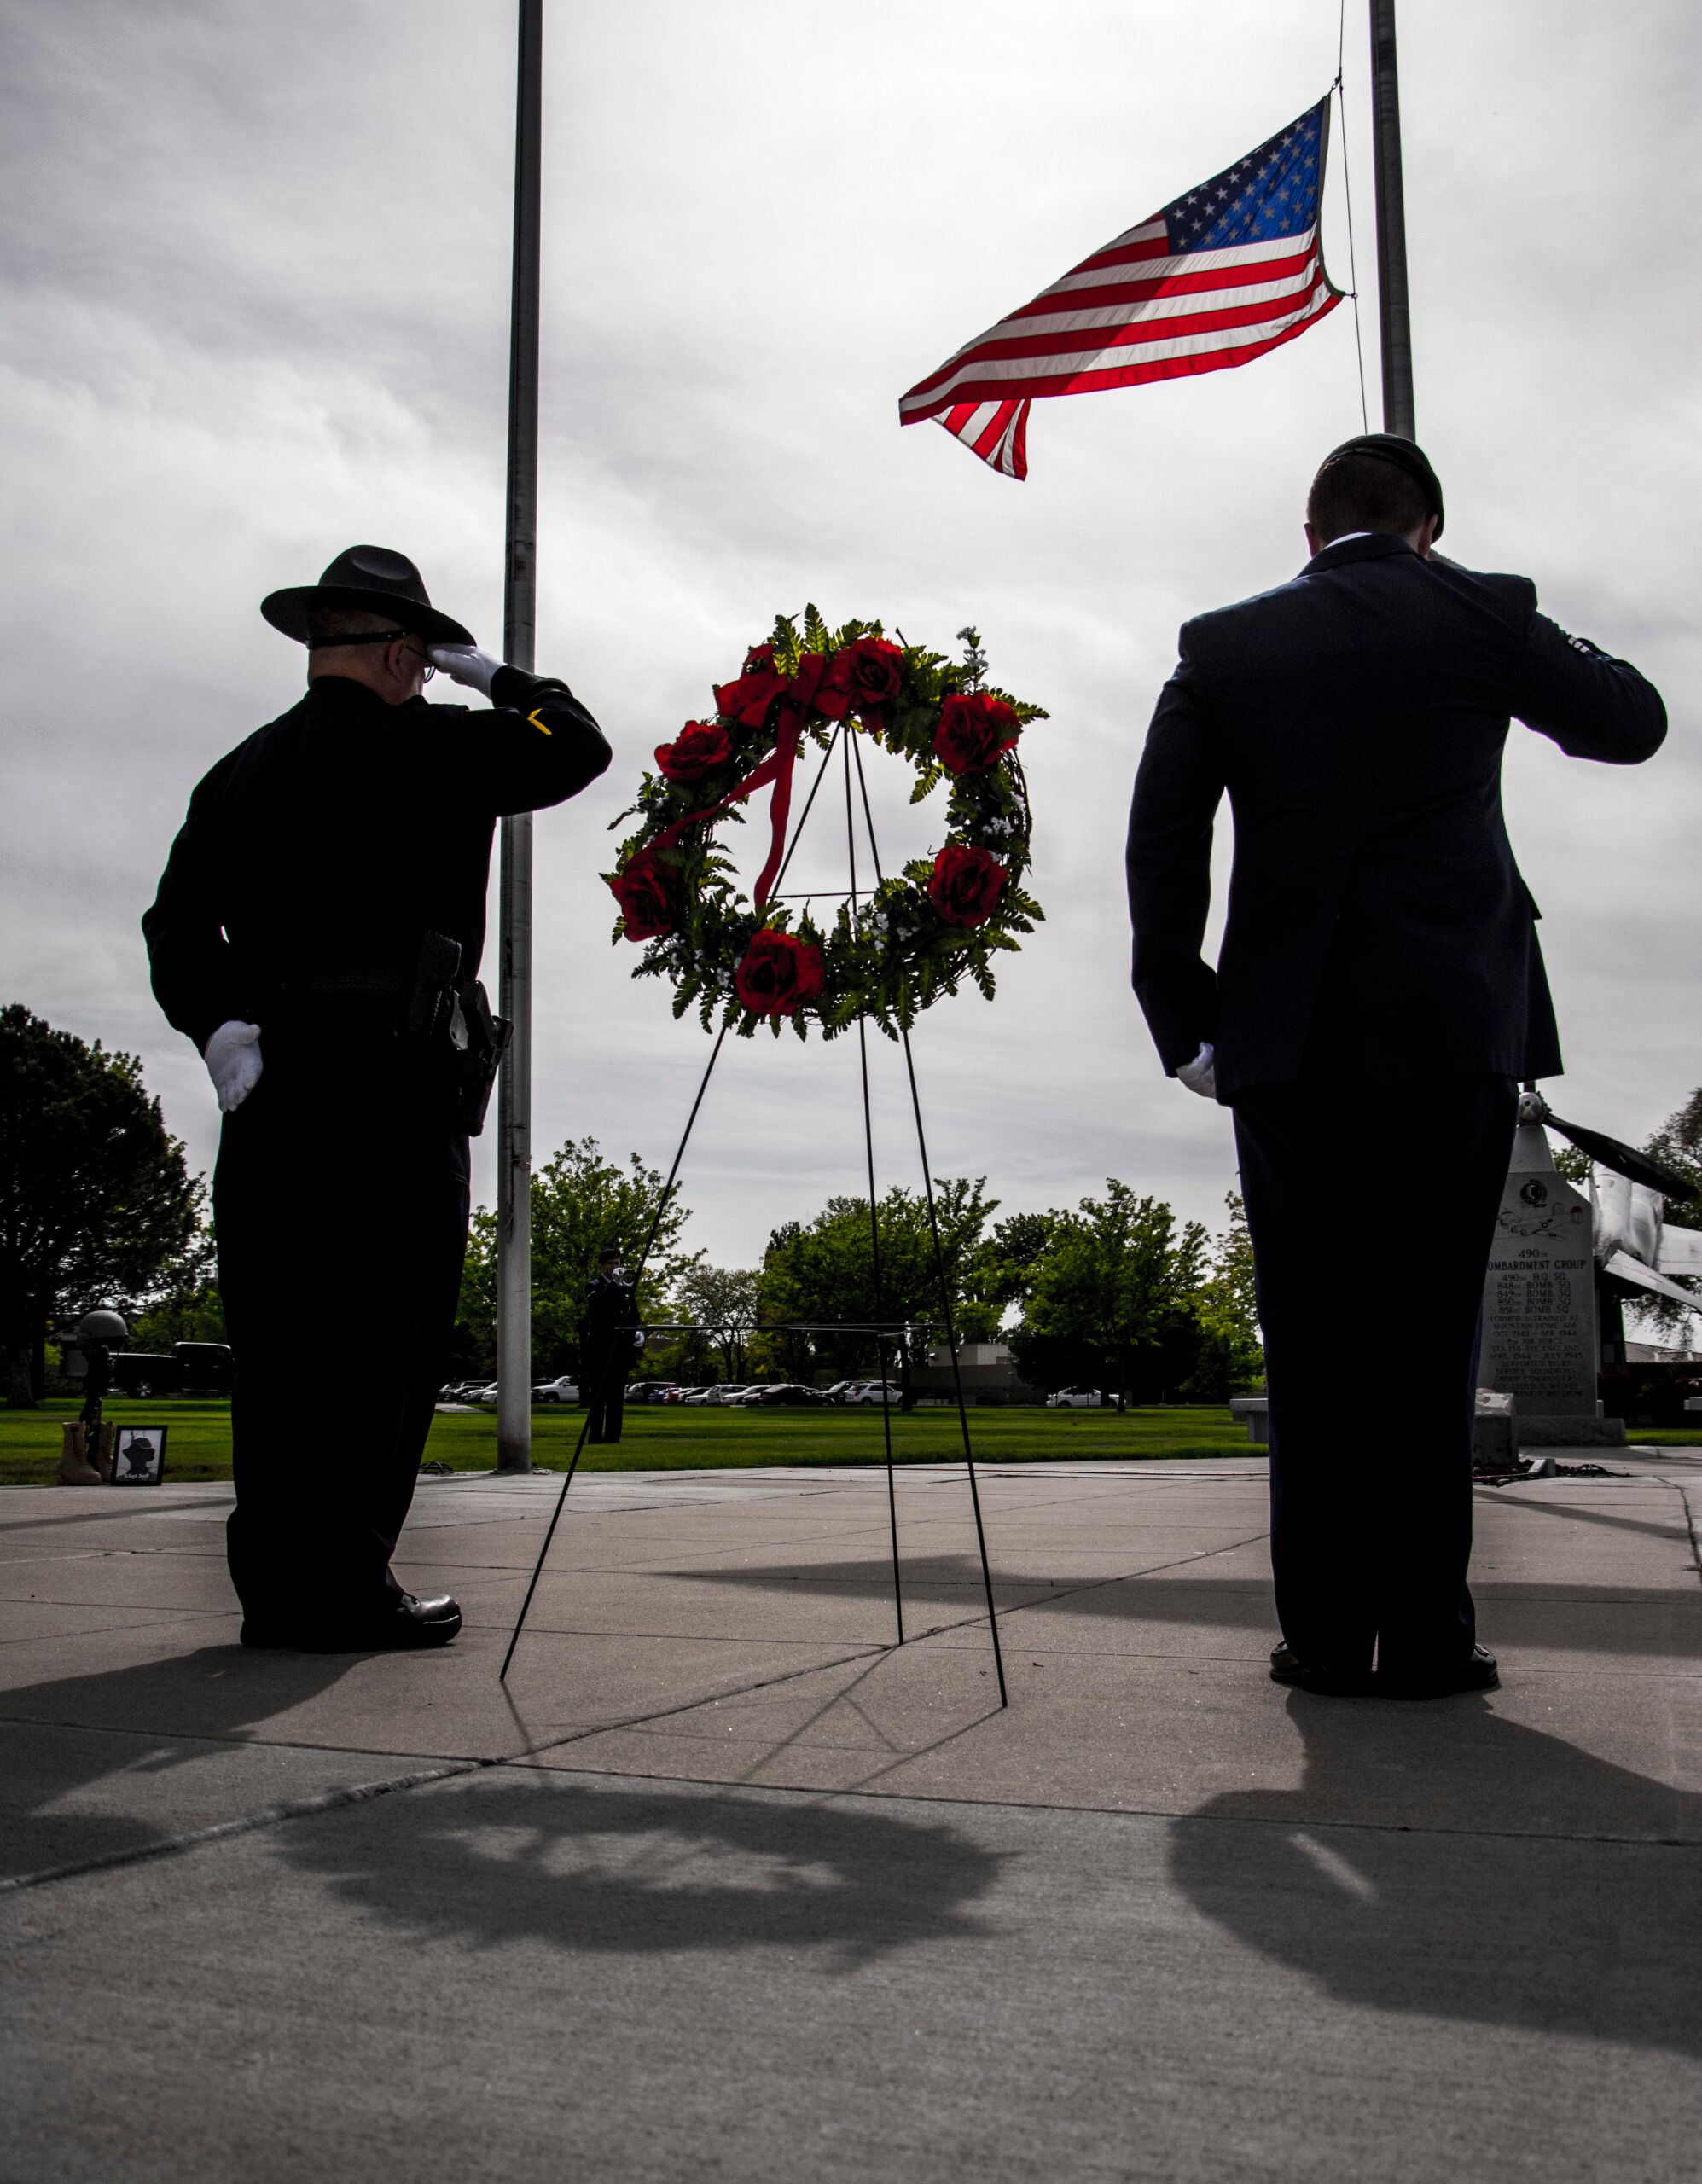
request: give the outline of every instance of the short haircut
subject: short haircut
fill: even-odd
[[[317,606],[309,609],[306,617],[307,643],[310,648],[335,648],[340,639],[390,632],[399,637],[409,632],[392,618],[371,611],[344,607]]]
[[[1395,464],[1368,454],[1354,453],[1327,461],[1314,479],[1307,499],[1306,520],[1324,544],[1345,534],[1362,531],[1404,534],[1419,529],[1433,512],[1420,484]]]

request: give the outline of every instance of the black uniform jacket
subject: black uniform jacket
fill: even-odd
[[[613,1345],[622,1333],[628,1333],[637,1326],[633,1282],[599,1273],[590,1285],[580,1329],[581,1344],[589,1350],[601,1350]]]
[[[1519,576],[1474,574],[1388,534],[1367,534],[1326,547],[1292,582],[1185,624],[1177,667],[1161,694],[1137,774],[1126,848],[1135,990],[1168,1074],[1213,1042],[1218,1095],[1297,1077],[1322,993],[1338,1059],[1367,1080],[1387,1082],[1462,1072],[1538,1077],[1560,1072],[1558,1035],[1533,922],[1539,914],[1514,863],[1502,812],[1499,770],[1510,717],[1516,717],[1576,756],[1626,764],[1649,758],[1666,732],[1662,700],[1640,674],[1536,613],[1535,586]],[[1234,816],[1234,853],[1224,937],[1216,972],[1202,960],[1213,818],[1226,788]]]
[[[201,1047],[224,1021],[266,1022],[293,988],[344,973],[410,976],[427,928],[461,942],[462,977],[475,975],[484,941],[490,857],[497,818],[561,803],[604,771],[612,753],[597,724],[563,683],[504,666],[494,678],[492,710],[412,700],[392,707],[360,682],[336,676],[315,679],[299,703],[224,757],[197,786],[152,906],[142,920],[155,994],[169,1020]]]

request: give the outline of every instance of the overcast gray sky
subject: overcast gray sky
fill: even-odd
[[[987,1173],[1008,1209],[1069,1202],[1114,1173],[1212,1222],[1234,1178],[1229,1118],[1163,1079],[1128,990],[1119,850],[1132,770],[1182,619],[1291,574],[1304,558],[1298,508],[1316,458],[1360,424],[1351,309],[1244,370],[1035,406],[1027,485],[999,479],[933,426],[897,429],[897,396],[959,345],[1117,232],[1246,151],[1321,96],[1336,70],[1336,0],[1055,0],[1043,12],[1013,0],[547,0],[540,669],[565,675],[604,723],[617,755],[606,780],[537,827],[537,1147],[573,1135],[666,1164],[706,1046],[608,937],[607,832],[653,746],[700,710],[781,607],[878,617],[938,646],[974,620],[1002,682],[1052,712],[1025,740],[1044,926],[988,1004],[972,994],[935,1008],[915,1037],[937,1172]],[[303,655],[260,622],[258,599],[363,540],[411,554],[439,602],[499,645],[514,27],[510,0],[6,0],[0,422],[7,476],[3,997],[142,1055],[171,1125],[210,1168],[218,1117],[199,1058],[156,1014],[137,928],[191,786],[221,752],[294,700]],[[1679,0],[1611,12],[1580,0],[1427,0],[1401,10],[1401,66],[1420,434],[1444,480],[1455,557],[1535,577],[1548,612],[1642,666],[1666,694],[1673,733],[1646,769],[1590,768],[1515,729],[1506,775],[1511,834],[1538,901],[1568,1061],[1560,1111],[1640,1138],[1702,1078],[1696,739],[1699,456],[1696,15]],[[854,1042],[731,1048],[686,1170],[693,1240],[723,1263],[752,1261],[772,1226],[862,1182]],[[1349,0],[1345,89],[1374,425],[1376,363],[1364,0]],[[916,1180],[892,1053],[878,1040],[881,1180]],[[879,784],[892,861],[930,838],[903,779]],[[1338,136],[1325,235],[1333,274],[1349,285]],[[1423,1165],[1391,1121],[1391,1159]]]

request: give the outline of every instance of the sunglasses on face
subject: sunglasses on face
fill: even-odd
[[[391,631],[365,633],[333,638],[309,649],[331,649],[371,644],[387,645],[405,640],[410,633]],[[417,639],[410,649],[417,649],[417,655],[425,663],[422,681],[430,682],[437,671],[423,648],[417,645]]]

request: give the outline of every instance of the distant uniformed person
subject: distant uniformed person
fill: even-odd
[[[634,1284],[624,1275],[619,1245],[600,1253],[597,1274],[590,1286],[581,1327],[581,1385],[590,1412],[586,1438],[589,1443],[619,1443],[623,1434],[624,1389],[634,1355],[637,1324]]]
[[[213,1188],[221,1293],[236,1368],[232,1412],[236,1506],[228,1525],[228,1556],[247,1645],[346,1650],[445,1644],[461,1627],[455,1600],[406,1594],[388,1566],[413,1494],[456,1306],[468,1217],[468,1133],[478,1131],[506,1033],[478,983],[491,851],[497,818],[560,804],[602,773],[612,754],[595,722],[562,682],[502,665],[477,649],[468,629],[432,607],[418,570],[401,554],[361,545],[336,556],[317,584],[273,592],[260,609],[271,625],[309,648],[306,696],[220,760],[197,786],[144,926],[154,992],[167,1018],[202,1050],[225,1115]],[[491,701],[491,711],[425,704],[421,688],[437,669]]]

